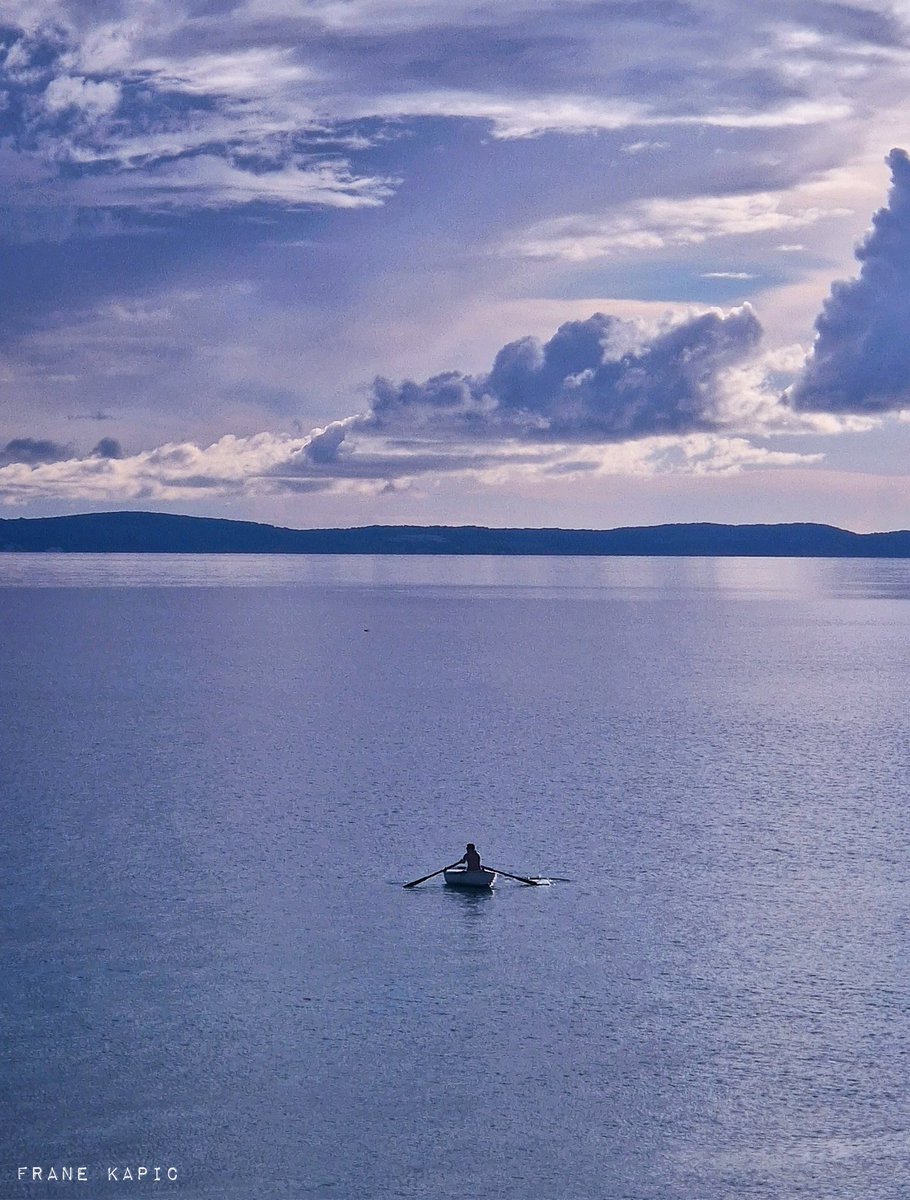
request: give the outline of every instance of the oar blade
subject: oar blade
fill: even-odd
[[[432,878],[434,873],[431,874],[406,883],[402,886],[406,889],[412,888],[429,879]]]
[[[487,870],[492,870],[505,877],[519,881],[528,886],[540,886],[545,885],[545,881],[520,876],[506,872],[490,867],[486,867]]]

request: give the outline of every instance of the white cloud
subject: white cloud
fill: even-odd
[[[634,155],[663,150],[669,148],[669,143],[664,141],[648,140],[640,140],[631,143],[625,144],[620,147],[620,152],[629,155]]]
[[[32,468],[25,464],[16,464],[0,469],[0,494],[7,503],[15,503],[38,497],[79,500],[88,502],[111,501],[188,499],[201,494],[230,495],[240,492],[255,494],[268,471],[307,444],[305,440],[264,433],[248,438],[239,438],[229,435],[205,448],[188,443],[166,444],[153,450],[118,459],[76,458]]]
[[[712,435],[693,435],[686,439],[672,453],[678,453],[682,464],[676,468],[676,473],[699,475],[737,474],[748,468],[777,467],[790,467],[821,462],[825,458],[822,453],[803,453],[787,451],[778,451],[750,443],[747,439]]]
[[[59,76],[50,82],[44,93],[44,106],[50,113],[60,113],[72,108],[78,110],[93,118],[104,116],[114,112],[120,103],[121,89],[117,84],[106,80],[97,82],[76,76]]]
[[[112,206],[168,207],[172,205],[191,203],[196,207],[223,207],[261,201],[290,206],[311,205],[350,208],[379,205],[391,192],[395,181],[385,178],[354,175],[346,162],[335,160],[290,163],[274,169],[255,170],[210,154],[201,154],[164,163],[144,172],[135,171],[119,174],[105,181],[106,203]],[[93,179],[77,188],[88,198],[98,187]]]
[[[784,231],[811,225],[826,217],[847,215],[849,210],[838,208],[787,208],[788,197],[772,193],[749,193],[715,196],[699,196],[680,200],[661,199],[633,203],[602,215],[576,214],[537,223],[518,236],[505,248],[505,252],[533,258],[558,259],[581,263],[611,255],[618,251],[652,251],[674,246],[693,246],[718,238]]]
[[[150,76],[161,90],[181,91],[191,95],[226,96],[244,98],[280,94],[292,85],[300,85],[312,79],[315,73],[296,59],[293,48],[252,47],[231,53],[203,53],[192,57],[148,58],[134,65]]]
[[[695,113],[680,114],[657,106],[634,103],[618,95],[606,100],[598,96],[559,94],[518,95],[505,93],[462,92],[454,89],[381,95],[366,102],[358,101],[350,115],[398,118],[432,116],[481,119],[490,122],[494,138],[516,139],[540,136],[545,133],[583,134],[600,130],[615,131],[637,127],[700,126],[733,129],[770,129],[806,126],[840,120],[850,115],[850,105],[840,100],[802,101],[748,111],[706,108]]]
[[[730,367],[720,374],[717,384],[718,401],[717,406],[718,425],[732,433],[764,439],[786,436],[810,436],[826,438],[849,432],[869,432],[881,423],[874,419],[843,414],[797,412],[780,400],[780,379],[790,379],[801,370],[807,356],[804,348],[798,345],[789,345],[759,352],[750,359]]]
[[[382,95],[352,105],[351,115],[361,117],[380,116],[389,118],[426,117],[470,118],[490,122],[494,137],[505,139],[533,137],[548,132],[581,133],[599,130],[619,130],[646,123],[647,109],[619,97],[606,101],[592,97],[566,95],[514,96],[503,94],[443,90]]]
[[[567,479],[605,475],[637,476],[730,474],[754,467],[789,467],[817,462],[822,455],[772,451],[741,438],[710,434],[673,438],[659,437],[610,446],[588,447],[571,444],[530,447],[509,441],[495,447],[453,443],[429,443],[402,448],[381,439],[361,437],[357,451],[342,464],[308,459],[306,448],[331,431],[331,426],[300,439],[267,432],[244,438],[227,435],[206,448],[189,443],[173,443],[122,458],[85,457],[36,464],[16,463],[0,468],[0,503],[14,506],[43,499],[85,503],[196,501],[204,497],[257,497],[323,491],[377,494],[391,486],[408,486],[444,475],[473,478],[479,484],[496,488],[509,480],[546,481],[556,476]]]

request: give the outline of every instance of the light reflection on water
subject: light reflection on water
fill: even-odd
[[[721,589],[733,597],[906,599],[910,594],[910,560],[690,557],[633,557],[300,555],[0,554],[0,587],[369,587],[469,591],[494,595],[565,593],[595,595],[606,590],[648,600],[668,591],[688,593]]]

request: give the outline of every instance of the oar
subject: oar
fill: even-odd
[[[448,870],[458,865],[457,863],[455,864],[451,864],[427,875],[404,884],[403,888],[411,888]]]
[[[526,877],[517,876],[485,865],[483,869],[493,871],[505,877],[519,881],[527,885],[534,886],[540,886],[542,881]]]

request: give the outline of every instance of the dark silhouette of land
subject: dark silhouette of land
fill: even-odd
[[[643,556],[851,557],[910,558],[910,531],[859,534],[822,524],[731,525],[708,523],[677,524],[598,530],[550,529],[505,529],[470,526],[372,526],[344,529],[290,529],[249,522],[141,512],[114,512],[43,518],[0,519],[0,551],[14,552],[360,554]]]

